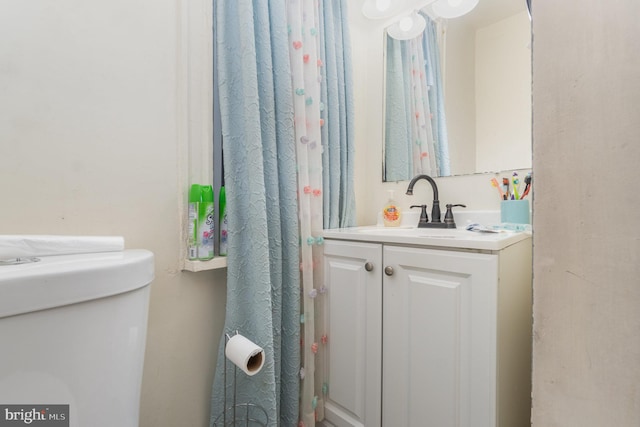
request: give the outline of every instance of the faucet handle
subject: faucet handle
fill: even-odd
[[[421,205],[413,205],[409,207],[412,208],[420,208],[422,209],[420,218],[419,223],[420,224],[425,224],[429,221],[427,213],[427,206],[428,205],[425,204]]]
[[[453,227],[455,227],[455,222],[452,210],[453,207],[462,207],[466,208],[466,205],[462,204],[447,204],[446,207],[446,211],[444,219],[444,223],[447,224],[453,224]]]

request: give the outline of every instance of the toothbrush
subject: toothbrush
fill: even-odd
[[[513,189],[515,200],[519,200],[520,198],[519,194],[518,189],[519,180],[517,172],[514,172],[513,175],[512,181],[513,185]]]
[[[491,183],[493,187],[497,188],[499,192],[501,200],[504,200],[505,198],[503,191],[500,187],[497,179],[495,177],[491,179]]]
[[[529,192],[531,188],[532,181],[532,177],[531,173],[528,173],[524,180],[526,185],[523,193],[521,197],[523,199]]]
[[[507,178],[503,178],[503,189],[504,193],[503,200],[508,200],[510,199],[509,186],[509,179]]]

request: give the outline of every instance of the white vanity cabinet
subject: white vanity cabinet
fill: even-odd
[[[329,392],[325,404],[325,419],[335,426],[398,427],[515,427],[530,426],[531,304],[531,239],[527,237],[500,245],[498,250],[441,246],[447,243],[438,239],[438,246],[402,244],[388,241],[334,239],[329,232],[325,236],[324,271],[327,294]]]

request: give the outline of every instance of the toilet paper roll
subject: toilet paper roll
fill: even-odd
[[[265,358],[264,350],[260,347],[245,337],[239,334],[236,334],[228,340],[225,350],[225,354],[228,359],[238,367],[244,371],[247,375],[252,376],[258,373],[262,368],[264,364]]]

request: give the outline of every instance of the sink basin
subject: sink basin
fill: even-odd
[[[363,226],[349,228],[324,230],[324,238],[334,239],[412,245],[444,247],[457,249],[494,250],[499,250],[530,237],[530,233],[524,232],[504,231],[493,233],[482,233],[469,231],[464,228],[446,229],[406,227]]]
[[[392,235],[412,237],[454,238],[460,238],[460,230],[454,228],[450,229],[423,228],[411,227],[380,227],[376,226],[374,227],[359,227],[356,231],[361,234],[384,235]]]

